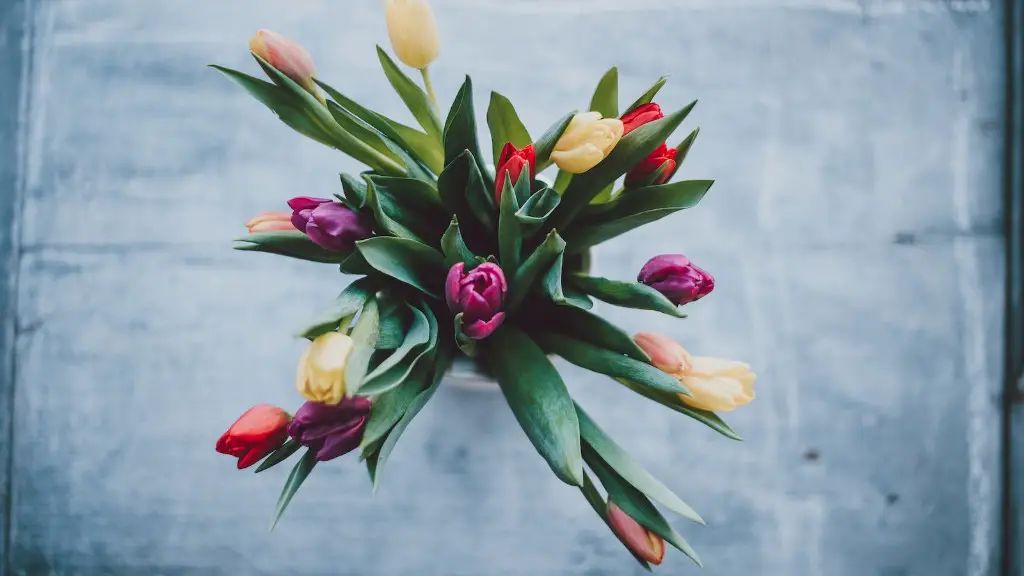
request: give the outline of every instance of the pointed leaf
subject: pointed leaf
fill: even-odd
[[[438,336],[438,326],[432,312],[426,307],[422,309],[415,306],[408,306],[419,316],[407,335],[402,347],[375,369],[371,375],[367,376],[364,386],[360,390],[360,394],[366,396],[385,392],[398,386],[413,374],[418,364],[424,362],[428,353],[432,351],[436,344]]]
[[[284,486],[276,507],[269,530],[273,530],[281,516],[296,492],[308,476],[316,464],[316,451],[312,450],[307,450],[292,470]]]
[[[539,277],[547,271],[565,249],[565,242],[558,236],[557,232],[551,231],[543,243],[539,245],[516,272],[511,281],[505,307],[506,311],[510,313],[514,311],[535,285]]]
[[[466,76],[465,81],[456,96],[446,121],[444,131],[445,164],[449,164],[465,151],[469,150],[475,161],[483,182],[484,187],[491,193],[495,188],[494,177],[488,170],[478,138],[473,100],[472,83],[470,77]],[[486,197],[493,203],[493,194],[489,193]]]
[[[687,156],[699,133],[700,128],[697,126],[676,148],[676,153],[674,157],[676,165],[676,171],[681,167]]]
[[[505,178],[499,217],[499,253],[501,268],[508,274],[514,274],[518,269],[523,240],[516,213],[519,209],[517,201],[517,188],[529,188],[530,184],[529,172],[524,170],[520,175],[517,183],[513,184],[508,173],[505,174]]]
[[[362,307],[365,302],[376,292],[378,284],[376,280],[368,277],[364,277],[354,281],[345,288],[337,298],[332,308],[321,315],[321,319],[301,332],[300,336],[311,341],[323,334],[336,330],[343,319],[355,315]]]
[[[670,76],[664,75],[657,80],[651,88],[650,88],[627,108],[623,115],[627,113],[631,112],[642,105],[652,102],[656,95],[665,84]]]
[[[528,131],[520,119],[512,103],[504,96],[496,92],[492,92],[487,114],[487,120],[492,140],[493,157],[495,166],[498,166],[498,162],[501,151],[506,143],[512,143],[518,150],[533,143]]]
[[[496,234],[496,220],[497,214],[493,202],[493,188],[487,188],[472,153],[466,149],[444,168],[438,180],[438,186],[441,202],[449,213],[457,216],[467,239]]]
[[[557,371],[542,351],[526,334],[511,326],[501,326],[490,338],[481,342],[488,366],[492,370],[513,413],[528,437],[558,477],[569,485],[582,486],[583,481],[578,421],[567,389]]]
[[[401,347],[411,323],[405,304],[393,301],[380,306],[379,332],[377,341],[374,345],[375,350],[395,350]]]
[[[447,270],[459,262],[464,263],[469,270],[476,266],[479,262],[477,258],[469,249],[463,240],[459,226],[457,217],[453,217],[449,226],[442,238],[441,244],[445,259],[445,269]]]
[[[417,364],[412,374],[397,386],[377,396],[373,400],[370,416],[366,425],[360,447],[364,450],[378,443],[383,444],[383,440],[408,409],[418,394],[423,390],[432,374],[433,364],[423,362]]]
[[[440,139],[442,132],[441,124],[427,95],[415,82],[405,75],[385,51],[381,47],[377,46],[378,57],[387,79],[419,123],[428,134]]]
[[[396,236],[411,239],[438,246],[448,217],[438,197],[437,189],[420,179],[368,176],[372,193],[368,193],[368,202],[373,210],[378,222],[387,230]]]
[[[435,298],[440,298],[442,285],[446,274],[442,255],[437,251],[420,243],[406,239],[386,237],[375,237],[356,243],[357,249],[369,265],[380,272],[410,285]]]
[[[350,205],[349,207],[354,210],[360,210],[366,207],[367,184],[362,180],[354,177],[348,174],[342,173],[340,177],[345,198]]]
[[[741,441],[744,439],[734,431],[715,413],[693,408],[685,404],[678,395],[661,392],[640,384],[622,379],[615,379],[621,384],[633,391],[664,406],[682,414],[686,415],[704,424],[722,435],[734,440]]]
[[[398,156],[393,153],[380,133],[356,117],[350,112],[332,101],[328,101],[327,106],[329,112],[339,126],[354,137],[383,155],[388,157],[396,162],[400,161]]]
[[[379,309],[376,299],[371,298],[365,303],[353,329],[351,335],[354,345],[345,363],[344,374],[344,379],[347,395],[355,395],[359,390],[367,373],[371,358],[376,350],[375,345],[379,336]]]
[[[295,229],[294,231],[281,231],[253,233],[247,236],[235,239],[235,242],[241,242],[233,248],[242,251],[254,251],[275,254],[308,261],[323,263],[341,263],[349,256],[349,252],[335,252],[327,250],[314,243],[307,235]]]
[[[604,302],[622,307],[656,311],[680,318],[687,316],[680,309],[659,292],[653,288],[637,282],[624,282],[611,280],[603,278],[578,275],[566,276],[566,281],[576,288]]]
[[[289,437],[280,447],[266,457],[256,469],[254,473],[259,473],[272,467],[282,462],[292,455],[301,447],[301,444]]]
[[[588,502],[594,510],[608,526],[610,530],[620,541],[630,553],[640,564],[645,569],[649,572],[651,571],[649,563],[632,551],[623,539],[614,530],[609,522],[607,514],[606,501],[601,495],[588,474],[584,472],[584,482],[581,491]]]
[[[568,113],[557,121],[539,138],[534,143],[537,165],[536,172],[539,173],[545,168],[550,165],[550,156],[553,151],[556,144],[563,134],[577,112],[573,111]]]
[[[540,229],[560,202],[561,196],[553,189],[546,186],[530,196],[515,215],[519,221],[523,236],[529,238]]]
[[[648,363],[651,359],[634,341],[627,333],[603,318],[579,308],[561,306],[544,309],[545,325],[550,327],[551,331],[570,336],[580,341],[591,344],[615,353],[622,354],[639,362]]]
[[[617,67],[611,67],[601,79],[594,93],[590,103],[590,110],[600,112],[604,118],[618,118],[618,72]]]

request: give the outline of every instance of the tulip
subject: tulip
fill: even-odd
[[[664,116],[659,105],[655,103],[649,103],[640,106],[622,116],[622,120],[624,127],[623,135],[628,134],[635,129],[644,124],[663,118]]]
[[[663,336],[651,333],[639,333],[633,337],[636,344],[652,358],[651,364],[678,379],[691,392],[690,396],[679,394],[680,399],[686,404],[694,408],[716,412],[728,412],[751,402],[755,396],[753,387],[756,376],[745,363],[713,357],[692,356],[679,344]]]
[[[339,404],[333,406],[317,402],[306,402],[296,413],[294,418],[287,428],[287,433],[299,443],[315,451],[315,458],[319,461],[327,461],[346,454],[359,446],[371,408],[371,403],[368,399],[360,397],[346,398]]]
[[[686,256],[679,254],[673,255],[659,255],[649,260],[642,268],[638,276],[638,281],[653,288],[665,296],[676,305],[683,305],[700,299],[714,290],[714,279],[712,275],[693,264]]]
[[[254,54],[291,79],[315,96],[321,103],[325,103],[325,99],[320,93],[314,81],[316,71],[314,62],[309,52],[299,44],[288,38],[269,30],[261,29],[250,39],[250,50]]]
[[[517,182],[524,169],[528,168],[531,180],[535,177],[536,161],[536,154],[532,144],[528,145],[519,150],[510,142],[505,144],[499,157],[496,175],[496,189],[495,194],[496,202],[500,205],[504,183],[507,175],[513,184]]]
[[[296,197],[287,202],[293,210],[291,221],[295,228],[303,232],[316,244],[328,250],[339,252],[346,252],[352,250],[355,242],[372,236],[371,226],[357,213],[337,202],[327,199],[307,197]]]
[[[663,538],[642,526],[609,499],[607,503],[607,513],[608,521],[613,531],[634,554],[651,564],[658,565],[662,562],[665,552],[665,544]]]
[[[675,174],[677,166],[676,158],[677,150],[669,147],[663,142],[659,147],[627,173],[625,180],[625,188],[631,188],[664,184]]]
[[[242,469],[249,467],[274,451],[283,444],[287,437],[286,428],[291,417],[283,410],[272,405],[260,404],[246,411],[217,441],[216,448],[217,452],[238,457],[237,468]]]
[[[505,313],[500,311],[507,293],[507,285],[503,271],[497,264],[485,262],[466,274],[464,262],[453,265],[447,276],[445,293],[448,306],[454,313],[463,315],[463,334],[472,339],[484,339],[500,326],[505,317]]]
[[[600,112],[588,112],[575,115],[556,144],[551,158],[561,170],[575,174],[586,172],[602,161],[614,148],[623,135],[623,123],[618,119],[602,119]]]
[[[288,212],[278,211],[267,211],[256,215],[245,224],[250,233],[297,230],[291,221],[292,214]]]
[[[296,379],[296,386],[301,395],[308,400],[336,406],[345,396],[344,370],[348,356],[355,344],[349,336],[336,332],[329,332],[318,337],[307,347],[298,364]]]
[[[427,0],[384,0],[386,23],[390,40],[395,53],[402,62],[415,69],[424,69],[437,58],[439,51],[439,36],[436,21]]]

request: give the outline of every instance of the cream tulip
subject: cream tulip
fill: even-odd
[[[434,16],[427,0],[384,0],[385,16],[389,37],[395,53],[402,62],[413,68],[424,69],[437,58],[439,51],[439,34]]]
[[[652,358],[651,365],[677,378],[690,392],[692,396],[678,395],[682,401],[693,408],[717,412],[728,412],[751,402],[755,396],[753,387],[756,376],[745,363],[713,357],[691,356],[682,346],[668,338],[654,333],[642,332],[634,335],[634,342]]]
[[[308,400],[330,405],[337,405],[345,396],[344,370],[348,356],[353,348],[354,342],[349,336],[336,332],[329,332],[315,339],[304,352],[298,364],[296,379],[296,387],[302,396]]]
[[[600,112],[587,112],[575,115],[556,144],[550,157],[560,169],[573,174],[578,174],[588,171],[602,161],[615,147],[623,135],[624,127],[621,120],[613,118],[602,119]]]

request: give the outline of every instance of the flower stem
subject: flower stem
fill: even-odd
[[[429,65],[420,70],[427,93],[428,96],[437,114],[440,114],[440,110],[437,99],[429,73]]]

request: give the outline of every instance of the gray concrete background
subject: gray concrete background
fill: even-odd
[[[627,278],[653,253],[682,251],[716,275],[718,289],[681,321],[605,308],[625,328],[666,331],[698,353],[746,359],[759,374],[758,400],[728,420],[748,441],[735,444],[687,419],[645,402],[610,381],[566,367],[572,391],[589,413],[708,519],[708,527],[675,523],[703,556],[708,576],[976,576],[996,573],[1003,251],[1000,229],[1003,90],[1001,13],[989,1],[863,0],[434,0],[444,48],[434,74],[442,100],[449,101],[464,72],[473,75],[481,113],[490,88],[510,96],[535,136],[566,110],[583,106],[606,67],[620,65],[622,99],[629,102],[663,72],[674,74],[658,101],[670,108],[701,98],[685,128],[703,128],[681,177],[718,179],[701,206],[597,250],[597,268],[604,275]],[[0,44],[28,59],[24,85],[14,57],[0,67],[0,181],[16,215],[7,287],[16,289],[11,452],[8,565],[13,574],[308,574],[623,575],[638,570],[578,494],[556,481],[525,439],[497,393],[443,388],[403,438],[374,497],[364,470],[351,458],[318,468],[272,535],[265,530],[287,467],[256,476],[237,472],[212,444],[241,411],[260,401],[298,407],[291,380],[301,344],[290,336],[335,296],[345,281],[333,268],[229,250],[245,219],[296,194],[327,195],[337,190],[337,172],[360,167],[287,130],[256,102],[203,64],[215,62],[256,72],[245,43],[255,29],[268,26],[307,45],[328,82],[387,113],[408,119],[379,71],[372,46],[387,40],[377,1],[7,0],[0,9]],[[697,573],[681,554],[670,551],[660,574]]]

